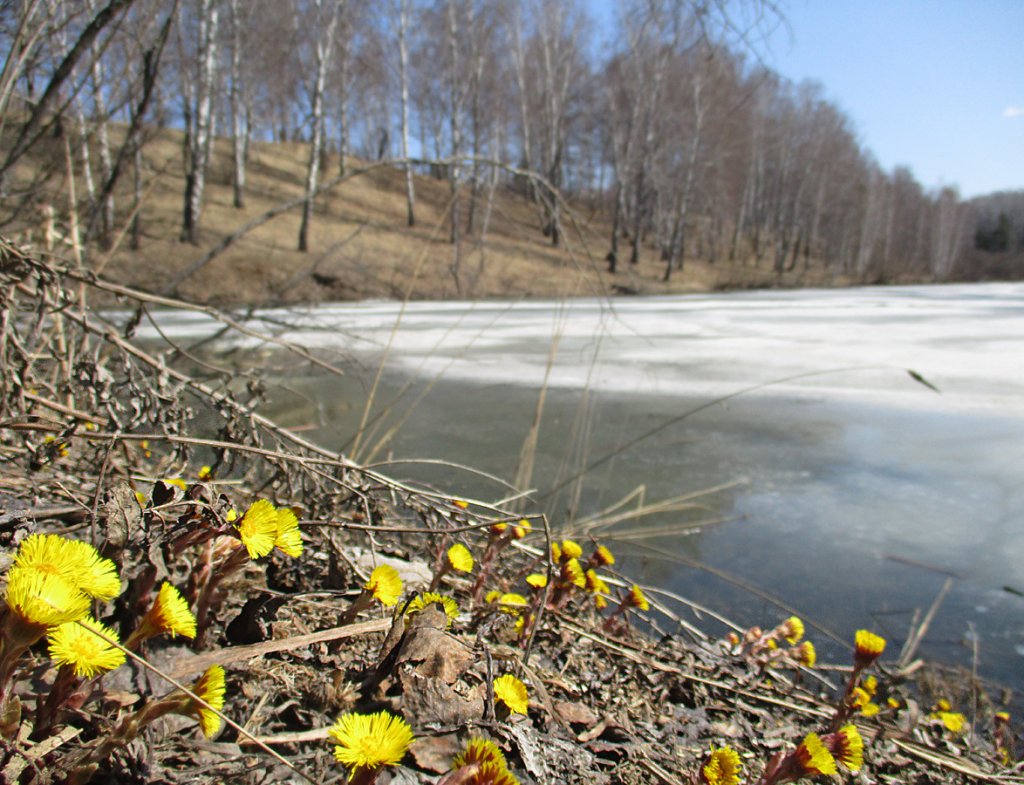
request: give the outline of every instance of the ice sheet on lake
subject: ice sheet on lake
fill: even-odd
[[[310,348],[358,354],[389,352],[388,366],[452,379],[537,386],[544,380],[550,353],[557,351],[548,384],[563,388],[588,388],[615,392],[716,396],[764,384],[772,394],[799,394],[898,405],[1024,411],[1024,284],[993,284],[748,292],[724,294],[561,301],[414,302],[406,304],[382,301],[257,311],[249,325]],[[159,317],[162,329],[179,338],[207,335],[214,325],[206,316],[167,312]],[[910,368],[943,390],[941,400],[910,378]],[[257,347],[259,340],[234,334],[231,343]]]

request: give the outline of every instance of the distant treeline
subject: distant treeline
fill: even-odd
[[[658,249],[667,281],[688,259],[768,265],[780,274],[816,265],[853,281],[1024,276],[1020,255],[1024,230],[1024,192],[963,201],[954,188],[926,191],[907,167],[885,172],[860,142],[848,116],[814,83],[793,84],[763,65],[754,42],[783,21],[771,0],[704,3],[696,0],[621,0],[610,26],[601,30],[577,0],[23,0],[0,3],[0,48],[6,55],[0,79],[0,175],[6,188],[0,226],[23,218],[33,195],[19,166],[56,127],[74,129],[73,153],[84,182],[82,231],[88,243],[104,240],[143,197],[146,129],[171,126],[185,130],[181,240],[197,243],[212,136],[233,139],[234,203],[245,204],[248,151],[253,138],[310,143],[299,248],[306,250],[317,189],[345,172],[346,156],[393,160],[406,174],[408,223],[416,223],[415,172],[445,178],[451,187],[450,241],[479,232],[481,194],[494,187],[517,189],[536,204],[537,228],[556,245],[565,239],[564,204],[586,205],[610,215],[606,260],[611,273],[637,259],[642,245]],[[327,150],[341,153],[341,171],[324,171]]]

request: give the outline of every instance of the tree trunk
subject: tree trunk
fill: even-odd
[[[233,167],[232,185],[233,189],[233,206],[241,210],[245,204],[246,164],[246,154],[249,134],[247,123],[248,116],[243,107],[243,93],[241,69],[242,30],[243,24],[241,18],[241,0],[230,0],[230,5],[232,20],[232,50],[230,68],[230,84],[229,101],[232,129]]]
[[[405,174],[407,205],[407,225],[411,227],[415,226],[415,196],[412,166],[408,161],[410,157],[409,140],[409,100],[408,73],[408,47],[407,40],[408,18],[408,0],[400,0],[399,21],[400,88],[401,94],[401,120],[402,154],[406,161],[404,168]]]
[[[303,208],[298,240],[298,250],[305,253],[308,249],[308,233],[311,220],[320,166],[324,132],[324,116],[323,108],[327,69],[332,50],[335,30],[338,18],[339,4],[334,0],[315,0],[318,39],[315,46],[315,56],[316,70],[312,95],[312,130],[305,188],[306,197]],[[329,19],[325,27],[321,27],[324,1],[332,4]]]
[[[448,29],[450,66],[449,81],[449,96],[451,148],[451,163],[449,174],[451,200],[450,211],[450,241],[453,246],[453,255],[450,270],[458,292],[460,286],[460,256],[459,252],[460,232],[460,219],[459,186],[460,172],[459,157],[461,153],[461,92],[459,88],[458,27],[454,0],[448,0]]]
[[[141,226],[140,211],[143,194],[143,179],[142,175],[143,161],[141,150],[141,145],[136,145],[134,153],[134,174],[131,233],[130,246],[132,250],[139,250],[141,243]]]
[[[348,112],[349,88],[349,58],[348,45],[341,54],[338,74],[340,91],[339,112],[339,176],[344,176],[347,171],[346,159],[349,153],[350,135]]]
[[[194,109],[191,105],[186,113],[185,188],[181,241],[199,245],[199,226],[213,124],[212,102],[216,72],[217,42],[217,32],[219,20],[219,9],[214,0],[200,0],[199,11],[199,71],[196,88]]]

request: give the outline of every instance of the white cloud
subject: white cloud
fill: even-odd
[[[1009,118],[1024,117],[1024,106],[1017,106],[1009,105],[1003,110],[1003,118]]]

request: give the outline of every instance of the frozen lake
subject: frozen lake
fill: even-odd
[[[856,627],[872,626],[900,646],[915,613],[925,613],[948,576],[954,579],[920,653],[969,665],[976,640],[980,672],[1016,687],[1024,661],[1024,451],[1024,284],[972,285],[757,292],[606,301],[442,303],[361,303],[259,313],[260,327],[324,353],[358,357],[363,368],[340,381],[293,367],[270,412],[292,425],[314,425],[319,440],[337,447],[359,446],[358,459],[379,443],[374,459],[442,458],[512,478],[542,385],[548,388],[531,488],[555,524],[601,510],[641,484],[647,501],[734,483],[705,499],[706,511],[662,514],[635,525],[651,531],[634,541],[627,523],[599,535],[611,545],[621,535],[626,572],[723,612],[742,624],[771,624],[788,614],[774,599],[848,641]],[[507,490],[456,470],[395,462],[387,471],[431,482],[453,493],[498,500]],[[389,407],[373,434],[352,442],[378,362],[387,356],[377,403]],[[208,334],[209,323],[190,314],[163,314],[160,324],[179,337]],[[810,634],[825,655],[841,652],[817,629]],[[697,534],[678,534],[677,524],[714,520]],[[394,436],[381,444],[389,424],[400,424]],[[911,377],[910,370],[938,388],[938,393]],[[568,481],[590,465],[581,485]],[[252,339],[231,339],[248,350]]]

